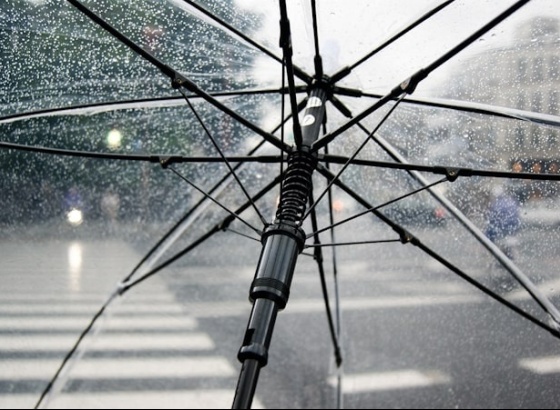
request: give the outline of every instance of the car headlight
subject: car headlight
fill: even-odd
[[[73,226],[78,226],[82,224],[83,222],[83,212],[77,209],[73,209],[68,212],[67,217],[68,222]]]

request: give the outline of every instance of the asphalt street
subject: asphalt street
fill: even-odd
[[[342,388],[345,408],[557,408],[560,401],[560,341],[486,297],[413,249],[393,254],[393,244],[372,249],[338,252],[341,308],[341,344],[344,358],[343,369],[337,370],[315,261],[310,256],[301,256],[292,287],[292,295],[286,310],[280,313],[274,333],[268,366],[262,371],[255,404],[256,408],[331,408],[336,406],[337,374],[344,374]],[[259,252],[258,242],[245,247],[239,239],[225,240],[216,238],[189,259],[151,279],[115,302],[56,388],[47,405],[57,408],[98,407],[133,408],[227,408],[231,405],[240,366],[236,359],[251,307],[247,297]],[[30,408],[89,319],[141,258],[139,248],[124,238],[82,239],[67,240],[1,240],[2,282],[0,293],[0,408]],[[558,263],[554,253],[530,261],[535,272],[539,272],[540,284],[556,302],[560,287],[550,267]],[[509,299],[532,312],[536,310],[526,293],[517,287],[501,289]],[[209,250],[225,244],[237,262],[228,264],[228,257],[203,258]],[[484,279],[485,263],[473,263],[472,275]],[[334,307],[330,262],[326,262],[331,303]],[[527,255],[531,255],[530,239],[536,232],[526,232]],[[465,259],[465,247],[455,254],[457,260]],[[530,263],[520,258],[520,264]]]

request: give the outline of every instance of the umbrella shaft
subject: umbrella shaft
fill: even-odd
[[[257,385],[260,369],[267,365],[269,348],[275,323],[279,310],[285,308],[289,295],[289,289],[295,268],[297,257],[303,242],[290,235],[288,227],[277,226],[265,234],[265,243],[256,275],[251,288],[250,298],[254,301],[252,310],[242,346],[238,354],[238,358],[243,364],[238,383],[233,405],[233,409],[245,409],[250,408]]]
[[[304,249],[306,237],[301,227],[305,214],[307,203],[313,189],[312,176],[317,167],[317,157],[310,149],[319,136],[325,113],[325,104],[327,99],[326,84],[318,81],[310,94],[301,125],[301,139],[296,150],[291,151],[288,157],[288,166],[283,183],[275,223],[267,228],[263,235],[263,248],[255,277],[251,286],[250,298],[253,303],[253,307],[243,342],[237,357],[243,364],[232,408],[239,409],[249,408],[256,390],[260,369],[268,364],[268,351],[278,312],[286,307],[298,256]]]
[[[235,409],[247,409],[251,408],[252,403],[256,388],[261,366],[258,360],[246,360],[244,363],[241,371],[234,401],[232,408]]]
[[[265,245],[262,252],[255,278],[251,287],[250,298],[254,303],[242,346],[238,354],[238,359],[243,363],[248,360],[256,360],[262,368],[267,365],[268,359],[268,351],[278,311],[286,306],[289,296],[289,290],[295,268],[297,257],[302,248],[305,237],[299,229],[286,225],[280,224],[269,228],[265,234]]]
[[[267,365],[269,348],[276,319],[278,312],[286,307],[289,298],[290,288],[298,256],[304,249],[306,236],[301,228],[305,214],[307,203],[313,189],[312,176],[317,167],[317,157],[311,150],[312,145],[318,138],[325,113],[325,105],[327,94],[322,83],[318,82],[316,86],[311,92],[302,122],[302,140],[297,149],[290,152],[288,160],[289,165],[282,186],[280,200],[275,223],[266,229],[262,239],[264,244],[254,281],[251,286],[250,300],[254,303],[242,346],[237,357],[243,364],[234,401],[233,408],[249,408],[256,390],[260,369]]]

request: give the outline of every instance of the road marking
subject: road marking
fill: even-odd
[[[117,317],[103,318],[98,322],[102,329],[121,330],[126,331],[142,329],[148,329],[153,331],[162,330],[192,330],[196,328],[198,323],[194,318],[187,316],[174,317],[153,315],[154,316],[134,317]],[[91,316],[86,315],[82,317],[71,318],[59,317],[22,317],[0,318],[0,329],[13,331],[32,330],[47,330],[51,331],[64,330],[73,330],[80,331],[84,329],[91,320]]]
[[[16,289],[12,292],[6,292],[4,287],[0,294],[0,306],[9,306],[15,303],[25,304],[32,306],[38,304],[60,305],[93,304],[98,307],[109,298],[109,293],[69,293],[50,294],[47,292],[38,293],[21,292],[21,289]],[[133,304],[156,305],[162,303],[178,303],[173,295],[166,294],[150,294],[148,295],[142,295],[140,299],[134,296],[130,297],[125,296],[124,305]]]
[[[190,313],[191,304],[184,305],[178,301],[166,282],[155,277],[116,300],[99,321],[99,329],[111,331],[85,339],[84,350],[105,353],[85,356],[78,353],[65,371],[71,379],[85,380],[85,392],[73,393],[63,390],[49,403],[50,407],[63,408],[230,408],[233,400],[238,371],[234,362],[220,355],[210,335],[199,330],[198,321]],[[115,246],[103,242],[101,251],[93,243],[84,248],[82,275],[69,282],[67,265],[62,260],[58,266],[57,252],[44,251],[44,260],[33,260],[33,265],[28,268],[9,268],[0,290],[0,350],[4,350],[4,358],[0,360],[0,382],[15,389],[0,395],[0,408],[32,408],[39,398],[36,383],[50,380],[60,365],[62,359],[53,357],[54,353],[65,353],[116,287],[113,276],[121,269],[118,261],[135,262],[139,255],[126,245]],[[122,391],[123,386],[129,386],[135,380],[151,385],[143,391]],[[165,391],[166,382],[172,379],[185,382],[184,390]],[[117,358],[110,350],[126,350],[134,352]],[[108,391],[100,392],[93,391],[97,382],[103,382]],[[200,385],[196,379],[201,379],[206,389],[194,388]],[[21,262],[29,262],[26,251],[21,258]],[[254,408],[264,408],[255,398]],[[202,276],[193,271],[193,278]],[[61,381],[69,380],[63,373]],[[15,359],[8,359],[12,351]],[[186,390],[192,383],[194,390]],[[58,252],[64,257],[68,254]],[[16,245],[14,253],[19,251]]]
[[[113,350],[126,351],[149,350],[192,350],[197,351],[210,350],[215,348],[213,341],[206,333],[184,333],[182,334],[143,334],[125,335],[106,334],[88,339],[88,350],[99,351],[109,351]],[[74,335],[9,335],[0,337],[0,350],[11,351],[58,351],[70,349],[75,343],[78,338]]]
[[[442,305],[457,304],[478,303],[484,300],[482,297],[473,295],[445,295],[441,296],[437,295],[428,295],[424,296],[387,297],[376,298],[374,297],[368,298],[357,298],[344,300],[340,303],[343,310],[364,310],[387,309],[415,307]],[[305,309],[305,303],[301,303],[301,307]],[[296,303],[296,309],[300,307]],[[324,301],[322,307],[324,311]]]
[[[560,373],[560,356],[550,356],[546,357],[527,359],[523,359],[519,361],[519,366],[524,369],[540,375]]]
[[[60,394],[48,403],[50,408],[67,409],[85,408],[144,409],[209,409],[230,408],[233,401],[234,390],[219,390],[199,389],[195,391],[186,390],[182,391],[135,392],[95,393]],[[4,395],[0,397],[0,409],[26,409],[33,408],[38,400],[38,396],[25,394],[19,395]],[[252,409],[261,409],[265,408],[259,400],[254,399]]]
[[[376,310],[401,308],[424,307],[443,305],[454,305],[483,303],[487,298],[482,295],[469,294],[471,295],[448,295],[388,297],[357,298],[342,300],[341,307],[344,311]],[[194,317],[198,318],[211,317],[228,317],[249,314],[251,307],[250,303],[238,301],[229,301],[231,302],[207,303],[194,303],[189,305],[189,314]],[[307,299],[305,300],[291,299],[282,314],[320,313],[325,311],[325,305],[323,300],[319,299]]]
[[[82,359],[68,369],[71,379],[86,379],[90,380],[107,379],[147,379],[170,378],[194,378],[205,377],[228,378],[236,375],[235,370],[227,359],[216,356],[204,357],[183,358],[179,357],[167,358],[136,358],[132,359],[108,358]],[[10,381],[36,379],[48,380],[60,364],[60,360],[6,360],[2,362],[3,371],[0,375],[0,380]]]
[[[36,395],[22,394],[11,394],[9,395],[0,395],[0,409],[4,410],[13,409],[29,409],[33,408],[37,402],[38,398]]]
[[[538,284],[537,286],[545,296],[550,297],[557,296],[560,292],[560,279],[556,279],[554,280],[546,281]],[[532,299],[532,296],[524,289],[519,289],[509,295],[508,299],[517,301],[526,300]]]
[[[70,311],[74,314],[87,314],[92,315],[98,311],[101,305],[97,304],[88,304],[69,306],[62,305],[44,304],[25,305],[19,304],[13,304],[9,306],[0,306],[0,316],[7,316],[11,314],[30,315],[49,315],[64,314]],[[169,304],[165,305],[159,304],[150,305],[146,304],[138,305],[129,304],[125,302],[127,305],[118,306],[113,310],[115,314],[156,314],[160,315],[171,314],[181,314],[185,312],[179,304]]]
[[[74,314],[94,314],[101,306],[101,304],[81,304],[75,303],[70,306],[62,304],[47,303],[43,304],[22,304],[0,305],[0,315],[19,314],[25,315],[29,314],[44,315],[51,315],[68,313],[70,311]],[[110,311],[114,314],[151,314],[156,315],[174,314],[176,315],[185,313],[181,305],[169,302],[165,303],[154,303],[152,304],[143,302],[142,304],[125,302],[125,304],[114,306]]]
[[[342,382],[343,392],[347,394],[352,394],[379,391],[426,387],[434,385],[447,384],[451,383],[451,378],[442,372],[436,371],[402,370],[403,371],[365,373],[349,375],[345,375]],[[328,383],[336,387],[336,378],[330,378]]]

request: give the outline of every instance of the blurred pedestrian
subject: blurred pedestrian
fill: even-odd
[[[112,188],[108,188],[104,193],[101,200],[100,206],[102,211],[112,224],[113,224],[117,221],[120,207],[120,199],[118,195]]]
[[[496,187],[492,193],[492,199],[488,210],[487,219],[487,227],[486,234],[489,239],[501,248],[510,259],[514,259],[514,250],[517,241],[515,237],[519,230],[521,225],[520,216],[520,204],[517,198],[502,187]]]
[[[67,212],[73,209],[83,210],[84,206],[84,202],[77,186],[74,185],[67,191],[64,197],[64,207]]]

